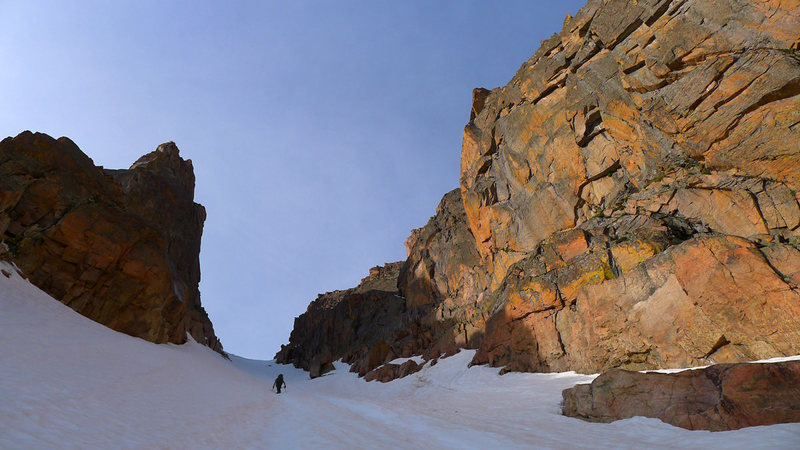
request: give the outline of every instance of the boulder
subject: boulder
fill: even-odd
[[[590,384],[582,384],[563,391],[563,414],[593,422],[608,422],[638,416],[657,418],[667,423],[691,430],[727,431],[752,426],[800,422],[800,361],[776,363],[750,363],[714,365],[703,369],[689,370],[671,374],[633,372],[615,368],[600,375]]]
[[[395,379],[404,377],[417,372],[421,370],[423,366],[412,360],[408,360],[401,364],[387,363],[369,372],[364,376],[364,380],[368,382],[376,380],[385,383]]]
[[[489,312],[480,349],[472,363],[503,366],[505,370],[594,372],[612,367],[660,368],[800,354],[795,266],[800,241],[798,189],[800,97],[800,67],[795,51],[800,45],[800,10],[794,2],[629,1],[590,1],[532,56],[505,87],[475,91],[470,122],[465,126],[461,164],[461,189],[467,221],[489,278],[482,308]]]

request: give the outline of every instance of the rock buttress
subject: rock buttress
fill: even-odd
[[[408,319],[403,314],[405,301],[397,291],[397,277],[402,263],[398,262],[372,268],[368,276],[355,288],[324,293],[309,304],[307,311],[295,319],[288,345],[283,345],[275,357],[276,362],[292,365],[309,371],[312,378],[317,377],[333,369],[333,362],[341,359],[352,365],[352,370],[362,375],[398,356],[387,344],[395,340],[395,334],[405,329],[403,321]]]
[[[221,353],[222,347],[200,302],[198,283],[200,278],[199,259],[200,241],[205,214],[203,207],[193,202],[194,178],[191,162],[182,160],[174,143],[165,144],[139,160],[129,170],[105,170],[97,166],[68,138],[54,139],[44,134],[25,132],[0,142],[0,234],[9,251],[8,255],[35,285],[78,312],[113,329],[157,343],[185,343],[187,335]]]

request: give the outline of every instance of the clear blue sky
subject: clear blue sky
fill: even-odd
[[[362,1],[215,1],[72,1],[1,0],[0,5],[0,128],[0,138],[28,129],[71,138],[100,166],[123,169],[164,141],[175,140],[183,157],[193,159],[197,179],[196,198],[208,211],[201,254],[201,298],[227,351],[248,357],[270,358],[288,338],[294,320],[320,292],[354,287],[372,266],[406,258],[403,244],[411,229],[425,225],[443,194],[457,186],[462,130],[469,117],[472,88],[503,86],[547,37],[560,30],[565,14],[574,14],[585,1]]]

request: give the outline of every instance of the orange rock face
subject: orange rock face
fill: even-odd
[[[698,370],[692,370],[671,374],[631,372],[617,369],[602,374],[590,384],[578,385],[563,392],[563,414],[595,422],[608,422],[638,416],[658,418],[667,423],[687,429],[717,431],[732,430],[750,426],[768,425],[800,421],[800,361],[782,363],[740,364],[721,364]]]
[[[683,0],[591,0],[529,59],[506,86],[492,90],[475,89],[469,123],[465,126],[461,157],[460,203],[453,191],[445,196],[434,217],[407,240],[408,257],[399,276],[399,293],[404,299],[399,328],[393,332],[411,346],[389,339],[384,348],[395,354],[421,354],[428,360],[464,347],[479,349],[472,363],[502,366],[507,371],[597,371],[617,367],[644,369],[681,367],[800,354],[800,169],[800,6],[795,2]],[[384,369],[380,379],[399,371]]]
[[[702,164],[707,171],[734,170],[737,175],[773,180],[776,188],[800,189],[798,121],[800,117],[800,69],[795,51],[800,44],[800,10],[782,2],[651,1],[591,1],[574,17],[566,21],[562,31],[548,40],[520,69],[507,86],[490,91],[476,91],[473,117],[464,132],[461,185],[468,221],[483,254],[501,262],[491,276],[501,281],[507,268],[552,233],[576,227],[592,217],[617,206],[627,195],[646,189],[652,181],[674,172],[680,165]],[[726,191],[702,192],[687,186],[679,190],[669,205],[687,217],[703,217],[716,231],[745,236],[768,234],[769,223],[764,223],[748,193]]]
[[[222,347],[200,302],[198,287],[200,240],[205,213],[204,208],[193,202],[194,178],[191,162],[180,159],[177,147],[170,143],[143,157],[127,170],[105,170],[97,166],[67,138],[54,139],[44,134],[26,132],[0,142],[0,234],[8,249],[6,257],[14,261],[35,285],[80,313],[113,329],[157,343],[184,343],[188,333],[197,341],[221,352]]]
[[[657,368],[786,355],[800,352],[798,293],[795,277],[800,237],[798,200],[800,153],[800,63],[795,50],[800,44],[800,8],[781,2],[639,1],[612,1],[591,1],[523,65],[508,85],[491,91],[475,90],[472,117],[463,135],[461,188],[467,219],[490,276],[491,317],[475,362],[504,366],[509,370],[575,370],[591,372],[612,367]],[[552,238],[574,240],[577,254],[562,257]],[[569,237],[579,230],[590,239],[586,248],[581,237]]]

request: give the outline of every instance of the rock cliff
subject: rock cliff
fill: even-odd
[[[782,355],[800,350],[796,283],[791,277],[797,262],[800,138],[800,60],[795,52],[800,42],[800,10],[796,2],[592,1],[545,43],[504,88],[474,92],[473,117],[464,132],[461,187],[468,221],[491,278],[496,300],[477,361],[519,370],[575,370],[592,372],[612,367],[648,368],[672,367]]]
[[[539,48],[505,87],[473,91],[473,107],[463,136],[460,189],[446,195],[433,218],[407,240],[408,256],[400,272],[392,308],[399,316],[378,345],[359,339],[360,351],[394,355],[417,354],[432,359],[465,347],[479,349],[472,363],[504,366],[504,370],[596,372],[611,368],[652,369],[751,360],[800,353],[800,203],[800,54],[800,4],[796,1],[592,0]],[[312,358],[316,351],[298,342],[314,330],[298,322],[289,343],[300,357],[284,358],[287,363]],[[382,380],[403,372],[390,367],[371,377]],[[355,346],[339,342],[341,350],[328,355],[328,359],[347,354]]]
[[[98,167],[68,138],[54,139],[44,134],[25,132],[0,142],[0,235],[6,247],[3,257],[14,261],[32,283],[78,312],[113,329],[157,343],[184,343],[187,335],[221,353],[222,347],[200,302],[198,284],[200,279],[199,254],[205,209],[193,201],[195,181],[191,161],[182,159],[174,143],[163,144],[137,161],[128,170],[109,170]]]

